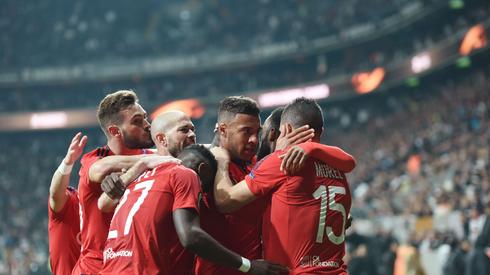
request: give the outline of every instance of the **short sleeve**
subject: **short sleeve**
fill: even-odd
[[[102,158],[93,153],[90,153],[85,155],[84,156],[81,161],[81,167],[79,173],[80,180],[80,184],[87,184],[89,187],[91,182],[89,178],[89,172],[90,168],[94,163],[100,159]],[[96,187],[100,186],[97,183]]]
[[[77,203],[76,195],[75,195],[71,193],[67,190],[65,190],[66,196],[67,194],[67,199],[62,209],[58,212],[53,211],[49,204],[49,199],[48,202],[48,210],[50,214],[51,219],[55,222],[62,222],[66,220],[64,219],[71,219],[70,215],[73,213],[69,213],[75,206]]]
[[[172,211],[175,211],[176,209],[189,208],[195,209],[199,213],[198,200],[200,193],[200,187],[199,180],[196,173],[189,169],[186,168],[182,169],[176,169],[172,182],[173,182],[172,186],[174,198],[174,202],[172,207]]]
[[[245,178],[245,180],[250,190],[255,196],[259,197],[267,195],[270,191],[280,186],[286,179],[286,175],[280,171],[281,158],[280,160],[277,153],[273,153],[265,158],[256,165],[252,170]]]

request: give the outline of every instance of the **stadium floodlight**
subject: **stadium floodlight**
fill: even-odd
[[[181,111],[185,113],[190,117],[194,119],[199,119],[205,114],[206,110],[199,100],[195,98],[186,99],[171,101],[161,105],[154,110],[150,115],[151,119],[155,118],[160,114],[168,111],[172,111],[176,110]]]
[[[30,125],[31,129],[45,129],[58,128],[62,128],[67,126],[67,121],[68,121],[66,112],[46,112],[42,113],[33,113],[30,118]]]
[[[286,105],[295,99],[299,97],[304,97],[312,99],[320,99],[327,98],[330,94],[330,87],[326,84],[322,84],[318,85],[308,86],[283,90],[279,90],[271,92],[263,93],[258,96],[258,102],[261,107],[270,107]]]
[[[379,87],[383,81],[386,73],[385,69],[381,67],[378,67],[373,70],[369,72],[361,72],[357,73],[352,76],[351,81],[353,87],[357,93],[362,94],[369,93],[373,91]]]
[[[487,44],[487,38],[485,28],[482,24],[478,24],[472,27],[471,27],[465,35],[461,43],[459,51],[461,55],[465,56],[469,55],[472,51],[485,47]]]
[[[414,56],[411,60],[411,68],[413,73],[419,73],[424,71],[430,68],[432,64],[432,60],[430,55],[426,52]]]

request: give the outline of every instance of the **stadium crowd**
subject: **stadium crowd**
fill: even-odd
[[[324,142],[342,147],[356,157],[358,166],[349,177],[352,188],[354,224],[347,239],[350,274],[390,274],[390,268],[394,267],[395,253],[403,244],[412,246],[425,256],[438,250],[442,256],[432,263],[441,274],[464,274],[459,272],[474,265],[468,263],[479,262],[489,259],[480,257],[489,246],[489,232],[483,232],[489,204],[489,158],[490,130],[489,126],[490,80],[489,72],[481,71],[458,81],[427,87],[423,91],[399,93],[395,95],[374,95],[348,101],[344,103],[328,103],[323,106],[326,117],[326,133]],[[71,130],[29,133],[14,133],[3,135],[0,139],[3,150],[0,156],[0,163],[3,168],[0,185],[1,220],[0,227],[0,273],[25,274],[45,274],[47,270],[47,224],[46,213],[47,195],[50,177],[64,154]],[[89,138],[88,149],[103,142],[103,136],[97,128],[86,131]],[[372,234],[366,234],[365,220],[376,221],[367,225]],[[78,175],[73,174],[71,184],[76,185]],[[206,125],[198,129],[212,129],[212,125]],[[16,139],[15,147],[10,143]],[[467,274],[478,274],[469,270]]]
[[[66,65],[93,60],[162,55],[169,55],[208,52],[221,52],[224,48],[233,51],[251,48],[278,42],[306,40],[337,33],[344,28],[369,22],[375,23],[386,17],[399,11],[409,0],[371,1],[369,10],[358,0],[344,1],[340,4],[327,1],[317,1],[297,2],[266,0],[243,4],[233,3],[225,1],[168,1],[164,3],[156,1],[146,1],[137,5],[130,1],[106,1],[102,3],[94,4],[79,0],[68,4],[51,1],[40,3],[27,2],[20,5],[15,1],[6,1],[0,13],[1,47],[0,66],[6,68],[21,68],[26,66],[47,65]],[[36,43],[23,43],[26,41],[36,41]],[[51,56],[60,56],[55,60]]]

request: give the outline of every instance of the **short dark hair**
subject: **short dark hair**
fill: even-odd
[[[279,132],[280,125],[282,113],[283,113],[284,107],[278,107],[271,112],[270,117],[270,127],[271,129],[275,129],[275,131]]]
[[[242,96],[230,96],[223,99],[220,103],[218,111],[218,122],[220,122],[234,118],[238,114],[245,114],[249,115],[258,116],[260,112],[260,110],[256,101],[248,97]]]
[[[121,90],[116,92],[109,94],[100,102],[97,112],[97,116],[99,124],[103,131],[107,134],[106,129],[107,126],[112,123],[118,124],[122,124],[122,117],[120,112],[138,103],[138,98],[134,91],[130,90]]]
[[[184,148],[179,155],[179,156],[185,154],[192,154],[198,158],[202,161],[207,162],[210,166],[212,170],[213,174],[216,174],[218,165],[216,159],[209,149],[207,149],[204,145],[200,144],[193,144]]]
[[[303,97],[301,97],[296,99],[285,107],[282,113],[281,118],[281,124],[290,123],[295,129],[304,125],[308,125],[316,131],[321,132],[323,125],[323,113],[320,107],[316,101],[312,99],[310,99]]]

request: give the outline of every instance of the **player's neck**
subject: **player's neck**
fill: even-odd
[[[112,141],[110,140],[107,144],[111,151],[116,155],[133,155],[140,154],[141,150],[142,149],[132,149],[128,148],[123,144],[120,143],[113,140]]]
[[[234,158],[230,158],[231,162],[238,166],[242,168],[246,168],[247,166],[250,162],[251,161],[245,161],[241,159]]]
[[[171,156],[170,152],[169,151],[166,147],[162,146],[158,146],[157,144],[157,154],[161,156]]]

